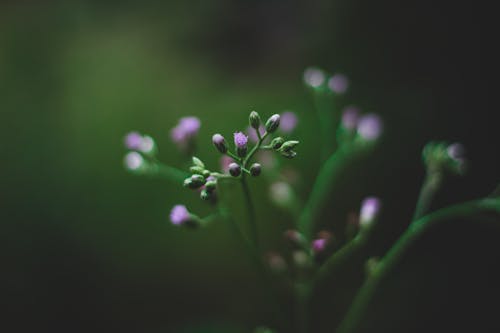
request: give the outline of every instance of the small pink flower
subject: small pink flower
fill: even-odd
[[[357,131],[360,137],[366,140],[370,141],[375,140],[382,134],[383,126],[382,121],[378,115],[374,114],[368,114],[361,117],[358,122],[357,127]]]
[[[335,74],[330,78],[328,82],[328,86],[332,91],[336,93],[341,94],[345,93],[347,90],[349,85],[349,81],[347,77],[345,75],[341,74]]]
[[[170,219],[173,225],[181,225],[186,222],[190,219],[190,215],[188,210],[187,209],[184,205],[177,205],[172,208],[172,209],[170,213]]]
[[[181,149],[185,149],[189,144],[192,139],[196,136],[201,126],[200,120],[196,117],[184,117],[179,120],[179,122],[176,127],[172,128],[171,133],[170,131],[171,139],[177,144],[178,144]]]

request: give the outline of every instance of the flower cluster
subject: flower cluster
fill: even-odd
[[[363,247],[380,216],[382,205],[379,197],[371,196],[361,199],[361,206],[347,213],[344,226],[345,235],[320,224],[322,210],[331,209],[329,195],[338,178],[344,175],[344,171],[361,158],[365,157],[380,140],[383,130],[382,119],[376,113],[362,113],[358,107],[349,105],[342,109],[317,107],[316,111],[320,120],[317,146],[321,148],[322,165],[307,198],[302,198],[295,191],[298,172],[290,168],[281,168],[281,156],[287,159],[296,158],[299,141],[282,137],[292,133],[298,122],[297,116],[290,111],[272,115],[264,123],[256,110],[250,113],[245,131],[235,131],[228,140],[220,133],[213,134],[211,141],[216,150],[221,154],[219,170],[210,169],[200,158],[194,156],[195,140],[201,124],[197,117],[183,117],[170,132],[172,139],[182,151],[189,154],[191,161],[189,173],[160,163],[157,158],[158,150],[154,140],[149,136],[134,132],[127,134],[124,141],[125,147],[129,150],[124,159],[126,169],[134,173],[162,174],[191,190],[202,200],[208,202],[216,213],[202,218],[190,212],[186,206],[178,204],[171,209],[169,217],[171,223],[176,226],[191,227],[202,226],[218,218],[228,220],[259,263],[268,265],[261,270],[265,274],[269,271],[285,278],[295,286],[304,285],[308,292],[314,289],[316,284],[335,272],[337,267],[349,262],[347,255]],[[411,223],[419,225],[408,229],[406,237],[402,236],[397,245],[383,257],[368,257],[365,261],[366,277],[375,279],[384,276],[380,272],[396,263],[401,251],[433,222],[433,214],[429,214],[431,200],[441,184],[442,177],[449,174],[463,174],[466,164],[463,145],[456,143],[431,142],[423,150],[423,158],[427,172]],[[247,179],[260,176],[270,179],[269,194],[272,201],[283,210],[287,210],[294,219],[294,226],[283,234],[290,251],[289,256],[275,251],[261,252],[255,212]],[[345,93],[349,87],[349,80],[344,74],[329,75],[319,68],[309,68],[304,73],[304,81],[320,106]],[[222,180],[240,183],[248,211],[248,225],[244,228],[231,220],[231,212],[224,206]],[[293,289],[297,294],[296,300],[306,302],[297,308],[305,306],[312,296]],[[483,209],[485,205],[470,205],[467,209]],[[265,327],[259,327],[258,332],[273,332]],[[363,288],[371,288],[376,284],[368,283]],[[439,216],[446,216],[449,211],[443,210]],[[497,208],[500,213],[500,201]]]
[[[125,166],[129,171],[138,173],[142,173],[147,171],[150,164],[147,162],[153,159],[157,152],[157,147],[153,138],[147,135],[143,135],[138,132],[134,131],[127,134],[124,139],[124,145],[129,151],[124,158],[124,162]]]
[[[188,153],[192,151],[194,143],[194,140],[201,126],[201,122],[198,118],[193,116],[181,118],[176,126],[171,130],[170,135],[173,142],[177,144],[180,149]]]

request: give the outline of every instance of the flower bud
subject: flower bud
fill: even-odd
[[[197,166],[193,166],[189,168],[189,169],[192,174],[196,174],[203,175],[203,174],[205,170],[204,168]]]
[[[285,141],[282,137],[275,137],[271,142],[271,144],[270,144],[273,150],[277,150],[282,146]]]
[[[140,149],[143,138],[140,134],[140,133],[133,131],[135,132],[129,132],[126,136],[124,140],[125,145],[127,149],[134,150],[139,150],[139,147]]]
[[[194,156],[192,158],[193,165],[196,166],[197,166],[204,169],[205,167],[204,163],[198,158]]]
[[[129,171],[136,172],[143,170],[146,164],[143,157],[139,153],[135,152],[129,152],[125,157],[124,162],[125,166]]]
[[[259,114],[255,111],[250,112],[249,121],[251,127],[258,131],[259,129],[260,124],[261,120]]]
[[[145,135],[147,136],[143,136],[138,150],[145,154],[147,154],[154,155],[154,154],[156,151],[156,145],[152,137]]]
[[[208,191],[207,189],[203,189],[200,193],[200,198],[205,201],[209,201],[212,197],[212,192]]]
[[[293,140],[289,141],[287,141],[283,143],[280,149],[281,152],[285,152],[287,153],[293,150],[299,143],[299,141]]]
[[[334,92],[338,94],[342,94],[346,92],[348,88],[349,84],[349,80],[348,79],[345,75],[341,74],[335,74],[329,79],[328,84],[329,89]]]
[[[423,159],[429,172],[440,173],[446,172],[459,175],[464,173],[466,165],[465,150],[461,144],[457,143],[449,145],[443,142],[430,142],[425,147],[423,151]]]
[[[297,153],[294,151],[290,151],[288,152],[281,152],[281,155],[289,159],[291,159],[295,157],[296,157]]]
[[[309,67],[311,68],[307,68],[304,72],[304,82],[309,86],[313,88],[318,88],[324,84],[325,80],[325,75],[323,71],[319,69],[314,67]]]
[[[245,157],[247,152],[247,149],[248,137],[241,132],[237,132],[235,133],[234,134],[234,141],[236,148],[238,157]]]
[[[379,214],[381,209],[381,202],[379,198],[373,197],[368,197],[363,200],[360,211],[359,218],[359,222],[361,227],[365,227],[371,225],[375,221]]]
[[[262,169],[260,164],[258,163],[253,163],[250,168],[250,174],[255,177],[259,176],[261,173],[261,169]]]
[[[319,254],[319,253],[324,251],[328,243],[328,240],[324,238],[320,238],[312,241],[311,245],[312,249],[315,254]]]
[[[280,115],[278,114],[274,114],[268,119],[265,126],[266,128],[267,133],[271,133],[275,132],[278,128],[280,123]]]
[[[358,120],[357,127],[357,132],[360,137],[365,140],[369,141],[373,141],[379,138],[382,133],[383,125],[382,121],[378,115],[374,114],[368,114],[363,116]]]
[[[224,137],[220,134],[216,133],[218,134],[214,134],[212,138],[212,142],[217,149],[217,150],[223,154],[224,154],[228,151],[227,146]]]
[[[170,213],[170,219],[173,225],[182,225],[186,223],[190,220],[191,220],[191,216],[189,212],[185,206],[183,205],[177,205],[172,208],[172,209]]]
[[[241,166],[236,163],[231,163],[229,166],[229,173],[234,177],[238,177],[241,173]]]
[[[205,189],[209,192],[211,192],[215,190],[216,188],[217,182],[214,180],[208,180],[205,185]]]
[[[184,186],[189,188],[192,189],[197,189],[204,185],[206,181],[204,177],[201,175],[195,174],[190,177],[184,180]]]

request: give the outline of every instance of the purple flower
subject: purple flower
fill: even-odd
[[[238,132],[234,133],[234,141],[236,148],[238,157],[245,157],[247,150],[248,137],[241,132]]]
[[[234,142],[236,147],[239,148],[245,148],[248,142],[248,137],[241,132],[237,132],[235,133],[234,134]]]
[[[383,126],[382,122],[379,116],[375,114],[368,114],[361,117],[358,122],[357,127],[357,132],[363,139],[368,140],[376,140],[380,136],[382,132]]]
[[[360,225],[368,225],[374,221],[378,215],[380,211],[381,207],[381,200],[375,197],[368,197],[363,200],[361,206],[359,220],[360,221]]]
[[[189,144],[190,140],[195,137],[198,132],[200,128],[201,124],[200,120],[196,117],[184,117],[179,120],[179,122],[176,127],[173,128],[170,133],[173,141],[178,144],[181,148],[185,148]]]
[[[324,238],[321,238],[313,240],[311,246],[313,251],[316,253],[323,252],[326,247],[328,243],[328,240]]]
[[[459,161],[463,161],[465,157],[465,149],[463,145],[459,143],[453,143],[447,147],[447,152],[448,156],[454,160]]]
[[[341,74],[335,74],[330,78],[328,82],[328,86],[332,91],[336,93],[341,94],[345,93],[347,90],[349,85],[349,81],[347,77],[345,75]]]
[[[292,132],[295,128],[297,124],[298,120],[296,115],[292,112],[288,111],[282,113],[280,119],[280,130],[284,133],[288,133]]]
[[[311,68],[307,68],[304,72],[304,79],[305,83],[311,87],[316,88],[320,87],[324,82],[325,80],[325,75],[323,71],[319,69],[314,67],[309,67]]]
[[[133,131],[135,132],[130,132],[125,136],[124,143],[126,147],[127,148],[131,150],[138,150],[140,147],[143,139],[140,133]]]
[[[344,108],[342,116],[342,127],[348,130],[353,130],[357,127],[359,116],[359,110],[357,107],[353,106],[349,106],[345,108]]]
[[[181,225],[186,222],[190,220],[190,214],[186,207],[183,205],[177,205],[172,208],[172,209],[170,213],[170,219],[173,225]]]
[[[125,156],[124,163],[126,168],[132,171],[133,171],[140,169],[144,164],[144,160],[140,153],[134,152],[130,152]]]

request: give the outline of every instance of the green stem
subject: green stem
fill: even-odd
[[[297,333],[308,333],[308,308],[307,310],[308,305],[307,300],[308,302],[308,285],[298,282],[294,284],[294,297],[295,295],[294,302],[295,302],[294,307],[295,327]]]
[[[338,120],[336,119],[336,114],[333,109],[333,96],[326,92],[314,90],[313,93],[313,100],[319,121],[319,124],[321,136],[321,161],[325,160],[335,149],[335,130]]]
[[[420,218],[429,212],[431,205],[433,199],[442,182],[442,174],[437,171],[428,171],[426,175],[425,179],[420,191],[412,221],[414,221]]]
[[[256,219],[255,211],[248,184],[246,178],[247,177],[244,172],[241,176],[241,182],[248,212],[248,216],[252,237],[255,246],[258,251],[259,248],[259,240]]]
[[[473,201],[444,208],[423,217],[411,223],[409,227],[377,265],[373,273],[369,277],[359,291],[354,300],[352,305],[345,318],[338,329],[338,333],[350,332],[361,319],[361,317],[366,310],[369,303],[383,279],[389,274],[402,259],[412,244],[423,234],[443,221],[452,218],[469,216],[479,212],[490,211],[500,214],[500,200],[487,198]]]
[[[313,186],[313,187],[299,220],[298,227],[299,231],[309,240],[314,230],[314,223],[323,206],[328,199],[328,195],[338,177],[345,169],[349,164],[359,157],[361,152],[366,151],[367,145],[359,145],[354,144],[343,146],[328,158],[321,168]]]

